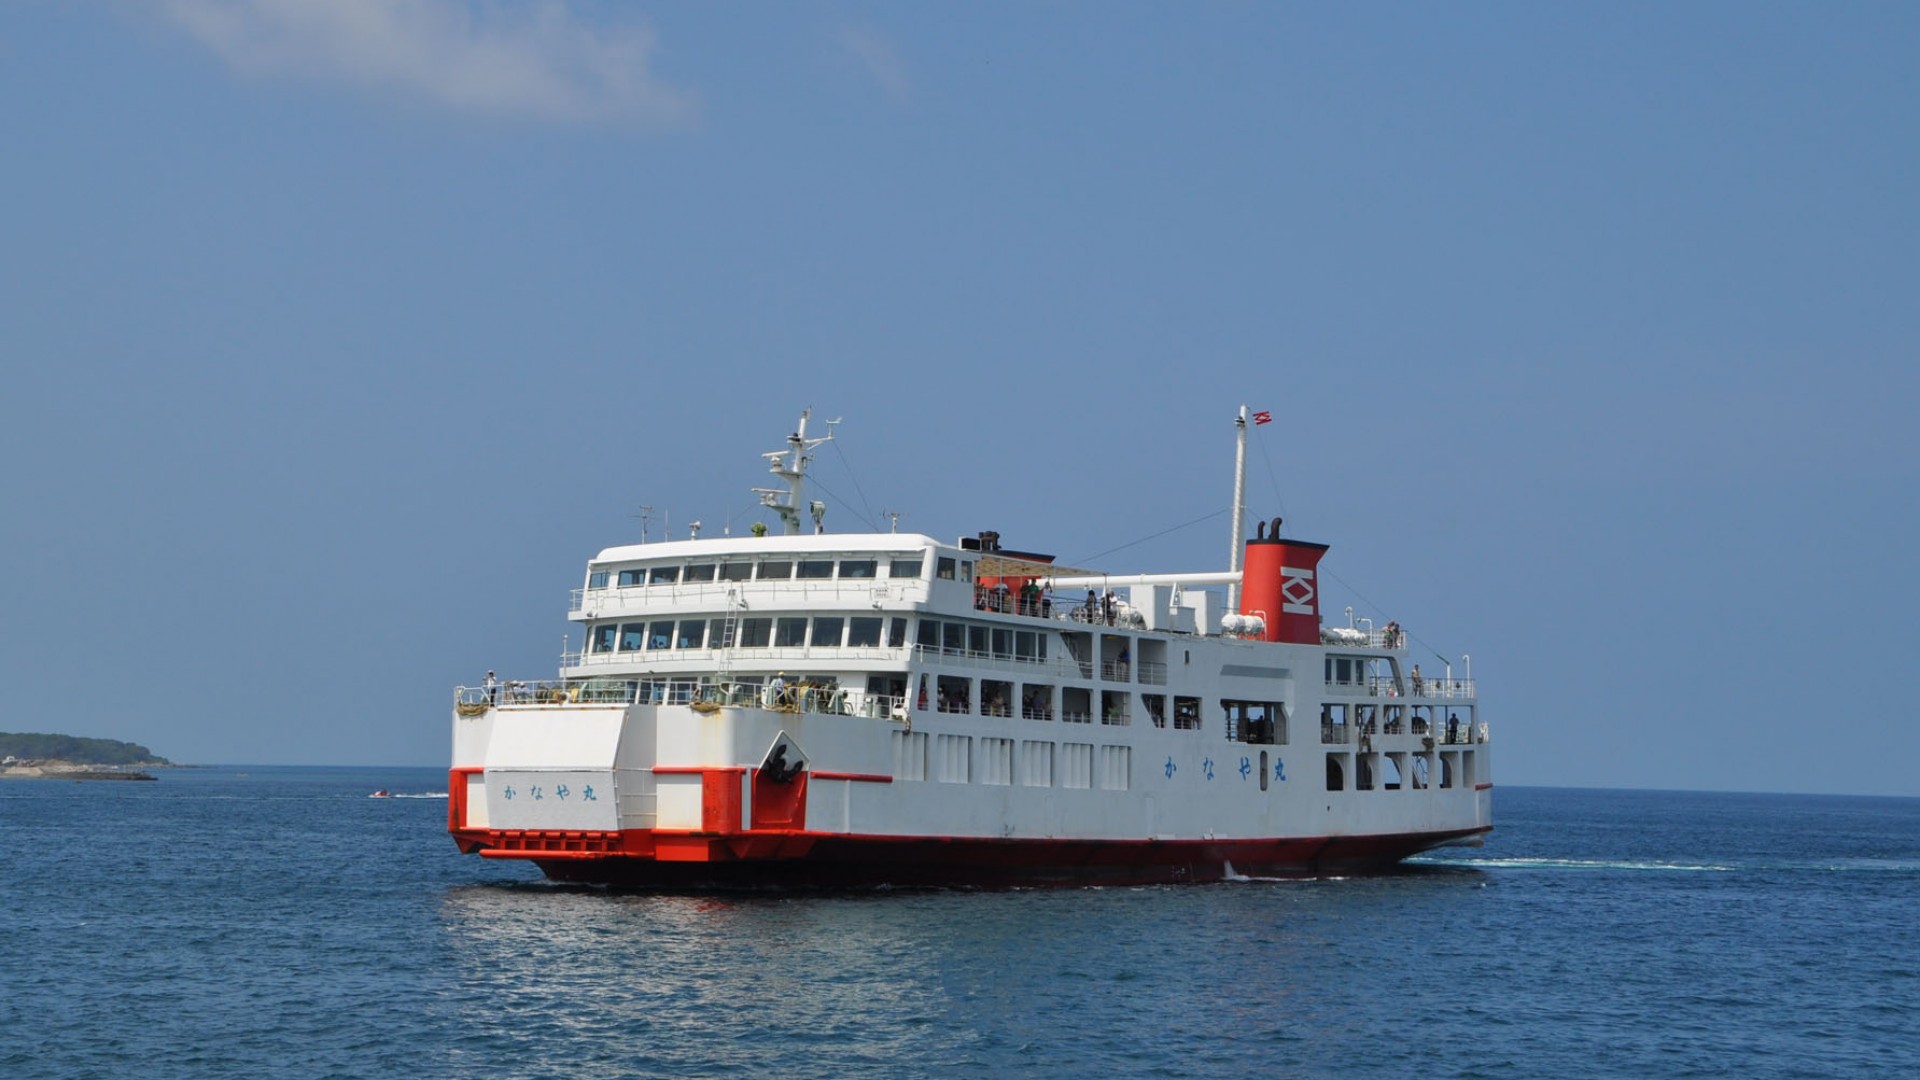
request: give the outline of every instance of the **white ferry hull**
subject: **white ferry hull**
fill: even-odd
[[[703,712],[689,706],[499,706],[478,717],[455,717],[455,767],[451,773],[450,830],[463,850],[489,857],[532,860],[553,880],[658,888],[985,886],[1202,882],[1247,877],[1341,873],[1387,866],[1434,846],[1476,838],[1490,829],[1490,783],[1477,783],[1371,790],[1326,791],[1323,745],[1252,745],[1177,731],[920,713],[914,726],[864,717],[728,706]],[[798,771],[783,780],[763,766],[780,745]],[[1432,746],[1417,735],[1373,738],[1383,748]],[[1455,749],[1475,756],[1473,773],[1487,776],[1486,744]],[[1090,763],[1085,773],[1062,765],[1070,757]]]

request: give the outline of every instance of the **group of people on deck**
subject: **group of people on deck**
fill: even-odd
[[[1050,588],[1043,588],[1036,579],[1025,579],[1015,591],[1004,580],[993,586],[976,585],[975,608],[981,610],[1043,618],[1051,618],[1052,601]]]

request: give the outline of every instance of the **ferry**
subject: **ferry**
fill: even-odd
[[[1384,867],[1439,845],[1478,844],[1491,827],[1491,742],[1470,670],[1422,673],[1399,623],[1328,625],[1319,607],[1323,544],[1284,537],[1279,517],[1246,533],[1244,484],[1248,410],[1237,415],[1232,538],[1228,570],[1121,575],[1059,564],[1053,556],[1006,546],[994,530],[948,542],[924,534],[826,532],[823,504],[806,502],[805,477],[817,446],[804,412],[784,448],[764,454],[780,486],[754,489],[778,524],[748,534],[613,546],[590,558],[567,615],[585,634],[551,679],[495,679],[454,690],[448,829],[461,851],[492,859],[530,860],[553,880],[660,889],[1145,884],[1329,874]]]

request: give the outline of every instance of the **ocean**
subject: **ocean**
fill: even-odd
[[[549,885],[530,867],[459,856],[445,834],[444,798],[367,799],[376,788],[429,797],[445,787],[440,769],[272,768],[169,769],[157,783],[0,781],[0,1077],[373,1077],[986,1076],[1803,1077],[1893,1075],[1920,1067],[1920,799],[1497,788],[1496,831],[1483,849],[1446,849],[1384,876],[1147,888],[664,897]]]

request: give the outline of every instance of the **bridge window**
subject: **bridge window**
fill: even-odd
[[[684,619],[679,622],[679,632],[676,638],[675,647],[679,649],[695,649],[703,647],[705,641],[706,623],[705,619]]]
[[[645,585],[647,571],[643,568],[629,568],[619,572],[618,581],[618,586],[623,588]]]
[[[781,617],[776,622],[774,643],[775,647],[799,647],[805,644],[807,620],[801,617]]]
[[[698,563],[687,566],[685,571],[684,580],[688,582],[710,582],[715,580],[716,564],[708,563]]]
[[[937,561],[937,577],[942,580],[955,580],[956,559],[949,557],[939,557]]]
[[[741,620],[739,628],[737,644],[741,647],[752,648],[764,648],[769,644],[773,620],[765,617],[750,617]]]
[[[801,579],[830,579],[833,575],[834,562],[830,558],[821,560],[804,560],[798,563],[796,576]]]
[[[592,589],[603,589],[608,586],[609,572],[605,570],[599,570],[590,572],[587,588]]]
[[[890,561],[889,577],[893,579],[918,579],[921,575],[924,561],[920,558],[896,558]]]
[[[596,653],[615,651],[616,637],[618,629],[617,625],[609,623],[596,626],[593,630],[592,651]]]
[[[722,563],[719,570],[720,579],[724,581],[745,581],[750,579],[753,567],[751,563],[743,561]]]
[[[839,564],[839,577],[844,578],[875,578],[877,574],[877,560],[870,559],[842,559]]]
[[[814,618],[812,622],[812,644],[816,647],[832,647],[836,648],[840,646],[845,622],[845,618],[838,616],[824,616]]]
[[[649,624],[647,646],[648,650],[662,650],[670,648],[673,636],[673,623],[669,621],[656,621]]]
[[[621,625],[618,645],[619,651],[638,651],[644,648],[645,632],[645,623],[629,623]]]
[[[877,647],[880,643],[884,620],[880,617],[857,617],[848,620],[847,646],[852,647]]]
[[[898,648],[904,646],[906,639],[907,620],[903,617],[893,617],[890,622],[888,643],[890,647]]]
[[[790,560],[763,560],[758,565],[758,580],[786,580],[792,577],[793,566]]]
[[[649,578],[650,584],[673,583],[678,580],[679,566],[660,566],[652,568]]]

